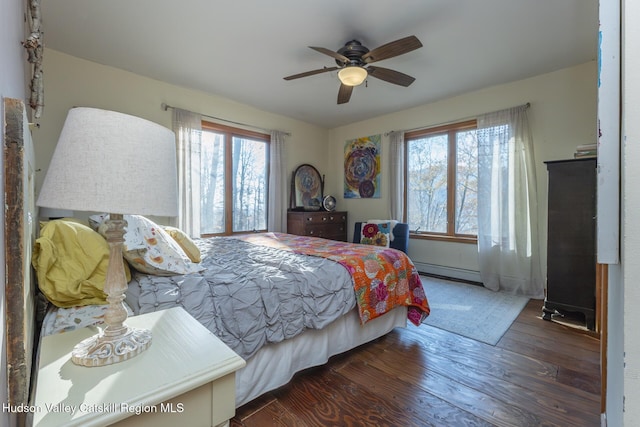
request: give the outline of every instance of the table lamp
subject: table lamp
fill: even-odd
[[[73,217],[74,213],[72,210],[64,209],[59,209],[43,207],[39,209],[39,217],[45,219],[49,219],[49,220],[66,218]]]
[[[110,252],[104,288],[108,304],[104,317],[105,325],[98,334],[79,342],[72,351],[72,362],[85,366],[102,366],[117,363],[138,355],[150,346],[152,338],[150,331],[128,327],[125,323],[127,314],[123,301],[127,285],[122,253],[126,223],[123,214],[176,216],[178,212],[175,136],[171,130],[144,119],[117,112],[92,108],[76,107],[69,111],[48,169],[37,202],[40,207],[81,211],[108,213],[106,237]]]

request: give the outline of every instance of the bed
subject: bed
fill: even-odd
[[[403,305],[398,301],[389,301],[391,313],[387,313],[387,307],[379,307],[377,314],[375,306],[386,302],[370,301],[366,305],[362,288],[355,290],[352,277],[345,265],[359,268],[353,257],[366,258],[361,269],[369,267],[368,274],[376,280],[371,271],[377,269],[377,262],[405,263],[400,280],[408,286],[416,271],[405,271],[412,267],[405,255],[399,251],[321,239],[272,233],[224,238],[216,238],[199,241],[208,275],[173,276],[168,278],[134,274],[127,295],[127,302],[137,314],[180,304],[211,330],[247,361],[247,366],[237,373],[237,406],[288,382],[296,371],[326,362],[329,357],[355,347],[380,336],[399,326],[405,326],[411,310],[415,310],[413,320],[420,324],[422,317],[416,307]],[[271,314],[269,305],[272,290],[301,296],[281,303],[279,312]],[[424,310],[428,309],[421,286],[413,291],[418,295],[414,303]],[[216,323],[235,316],[245,316],[237,321],[240,325],[221,325]],[[204,301],[215,303],[218,298],[228,299],[230,303],[220,307],[207,306]],[[199,285],[210,278],[212,274],[218,281],[206,287]],[[229,272],[237,265],[247,265],[251,265],[244,271]],[[215,297],[207,301],[206,293],[215,292]],[[258,295],[258,288],[267,288],[268,292]],[[257,326],[263,323],[267,333]],[[205,292],[188,293],[205,288]],[[184,283],[190,279],[197,283]]]
[[[221,238],[236,249],[241,245],[254,248],[267,247],[293,260],[289,265],[299,266],[304,276],[319,279],[312,274],[314,268],[326,272],[322,281],[331,292],[327,299],[317,297],[317,305],[303,304],[298,306],[322,308],[329,316],[319,320],[300,316],[310,323],[296,322],[296,311],[291,311],[279,334],[273,333],[269,340],[237,340],[232,334],[226,337],[229,346],[245,354],[248,365],[236,374],[236,407],[266,392],[287,383],[296,371],[325,363],[332,356],[373,340],[410,321],[420,323],[429,312],[428,302],[412,262],[403,254],[390,248],[358,245],[280,234],[267,233]],[[73,291],[55,294],[56,305],[50,303],[43,321],[38,301],[48,287],[47,280],[42,280],[37,261],[42,260],[43,227],[38,232],[35,202],[35,163],[25,107],[23,101],[6,98],[4,102],[5,119],[4,140],[5,174],[5,322],[7,357],[6,374],[8,403],[12,405],[28,404],[33,354],[37,353],[38,336],[54,334],[101,323],[106,307],[102,288],[108,257],[104,253],[82,263],[87,276],[70,281],[64,267],[53,270],[61,274],[52,288],[57,292],[71,282],[77,285]],[[128,270],[130,282],[125,303],[130,315],[187,304],[197,298],[177,299],[178,292],[164,292],[158,301],[158,291],[150,292],[141,282],[165,281],[168,286],[188,287],[182,282],[190,280],[194,289],[209,259],[218,259],[218,263],[226,268],[227,264],[220,262],[220,252],[208,258],[205,249],[210,239],[193,241],[178,230],[152,224],[151,228],[168,235],[175,246],[180,248],[183,271],[166,273],[158,270],[164,263],[145,262],[145,258],[153,258],[153,248],[129,245]],[[354,257],[368,260],[369,269],[376,264],[375,257],[386,258],[385,264],[406,264],[403,273],[391,271],[381,280],[371,276],[365,285],[357,287],[347,271],[359,269],[338,252],[367,251]],[[75,220],[49,221],[71,229],[77,247],[86,248],[89,241],[104,249],[106,243],[98,231]],[[394,293],[392,289],[397,283],[412,284],[411,298],[396,306],[385,305],[385,292]],[[312,253],[286,246],[285,241],[294,239],[303,247],[314,241],[322,243]],[[153,240],[133,231],[150,230],[130,219],[127,234],[148,242]],[[10,423],[24,424],[24,414],[10,414]],[[373,286],[378,292],[373,299],[362,290]],[[367,277],[367,267],[360,267],[360,277]],[[248,268],[235,268],[235,272],[242,273],[255,270]],[[168,257],[173,266],[180,264],[179,259]],[[36,288],[32,265],[35,269],[39,293]],[[54,250],[59,251],[63,245],[58,240]],[[230,282],[246,283],[241,277]],[[198,310],[190,309],[198,317]],[[217,331],[224,336],[226,331]]]
[[[125,216],[129,224],[125,241],[130,280],[125,302],[133,316],[178,306],[182,307],[247,361],[247,366],[236,373],[236,407],[240,406],[266,392],[287,383],[297,371],[325,363],[331,356],[348,350],[379,337],[409,321],[419,325],[430,311],[418,274],[410,259],[403,252],[387,247],[357,244],[278,233],[260,233],[192,240],[176,229],[159,226],[145,217]],[[43,265],[50,269],[51,261],[45,251],[58,254],[71,238],[86,242],[89,237],[100,239],[100,223],[105,217],[93,218],[94,230],[73,220],[52,221],[43,228],[41,237],[36,241],[34,262],[41,288],[51,301],[62,295],[60,287],[71,282],[68,277],[58,278],[59,283],[48,283],[52,279],[42,275]],[[100,295],[94,291],[101,278],[87,278],[84,291],[74,296],[64,293],[64,301],[55,301],[60,307],[49,311],[43,325],[43,334],[52,334],[100,322],[105,305],[95,304]],[[158,247],[165,244],[178,251],[179,257],[169,256],[166,246],[159,256]],[[78,270],[64,265],[63,272]],[[61,233],[68,228],[73,231]],[[85,299],[91,304],[82,304]]]
[[[403,252],[387,247],[357,244],[278,233],[260,233],[192,240],[177,229],[159,226],[146,218],[135,215],[126,215],[128,223],[124,255],[130,266],[127,272],[130,281],[124,302],[132,315],[142,314],[178,306],[182,307],[247,361],[247,366],[236,373],[236,406],[240,406],[258,396],[287,383],[297,371],[325,363],[331,356],[351,349],[381,336],[409,321],[419,325],[429,313],[429,306],[417,272],[411,261]],[[101,245],[100,226],[105,216],[91,218],[93,229],[73,219],[52,221],[44,226],[34,248],[34,261],[41,291],[57,306],[46,315],[42,334],[52,334],[100,322],[105,306],[99,304],[101,275],[83,278],[82,286],[67,286],[78,278],[69,277],[69,271],[101,272],[104,255],[89,259],[86,249],[78,256],[72,253],[80,241],[85,249],[92,240]],[[67,261],[75,257],[82,266],[59,265],[57,271],[52,267],[55,256]]]

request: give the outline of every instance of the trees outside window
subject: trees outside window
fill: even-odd
[[[408,224],[413,235],[428,238],[466,241],[471,240],[475,241],[477,234],[477,173],[478,157],[475,120],[405,133],[406,149],[405,210]]]
[[[228,127],[203,121],[202,131],[201,160],[201,236],[226,235],[240,232],[257,231],[266,231],[267,223],[268,144],[270,139],[269,135]]]

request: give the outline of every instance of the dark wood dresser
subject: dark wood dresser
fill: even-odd
[[[336,212],[318,211],[288,211],[287,216],[287,232],[291,234],[316,237],[342,241],[347,241],[347,211]]]
[[[584,313],[587,329],[595,330],[596,303],[596,158],[546,162],[548,173],[548,221],[547,264],[547,286],[542,318],[550,320],[555,311]]]

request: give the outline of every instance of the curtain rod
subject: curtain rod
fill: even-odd
[[[242,126],[254,128],[264,132],[271,133],[272,130],[263,128],[256,126],[244,123],[234,121],[214,116],[204,114],[200,113],[195,113],[204,117],[216,120],[234,124]],[[169,109],[173,109],[178,108],[162,102],[161,107],[163,111],[167,111]],[[287,132],[284,132],[284,135],[291,136],[291,133]]]
[[[460,122],[477,118],[480,114],[472,116],[469,116],[465,118],[460,118],[455,120],[427,126],[423,126],[405,130],[402,130],[402,132],[409,132],[441,126],[453,123]],[[511,108],[522,108],[527,109],[530,107],[530,102],[526,102],[528,103],[517,106]],[[385,133],[384,136],[389,136],[394,130]],[[495,112],[510,109],[510,108],[505,109],[493,111]],[[491,114],[489,113],[481,113],[484,114]]]

